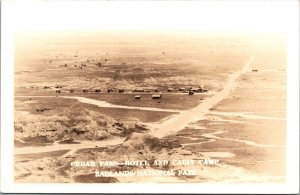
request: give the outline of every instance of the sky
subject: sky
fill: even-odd
[[[55,0],[49,1],[29,1],[3,0],[2,5],[3,12],[2,21],[15,31],[19,32],[28,31],[47,31],[84,30],[185,30],[217,31],[226,32],[284,32],[289,26],[296,8],[298,7],[297,1],[283,1],[278,0],[268,1],[245,0],[241,1],[223,1],[219,0],[207,1],[59,1]]]

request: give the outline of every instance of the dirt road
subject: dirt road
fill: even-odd
[[[222,90],[213,96],[209,98],[204,99],[202,103],[195,107],[187,111],[181,112],[178,114],[161,123],[152,124],[152,128],[153,130],[149,133],[153,136],[160,138],[183,129],[191,122],[199,120],[203,118],[205,114],[209,113],[210,109],[220,102],[222,100],[226,98],[236,86],[236,80],[243,74],[250,71],[250,66],[255,57],[252,56],[240,71],[234,73],[230,75],[227,82]]]
[[[118,108],[124,109],[141,110],[148,111],[167,112],[182,112],[181,110],[173,109],[166,109],[151,107],[144,107],[130,106],[126,106],[114,104],[109,103],[105,101],[88,98],[77,96],[14,96],[17,97],[25,97],[32,98],[30,97],[47,98],[51,98],[51,97],[55,98],[59,97],[62,98],[71,99],[75,99],[80,102],[83,103],[94,105],[99,107],[108,108]]]
[[[125,106],[121,105],[111,104],[105,101],[97,100],[89,98],[82,97],[76,96],[62,96],[60,97],[66,98],[75,99],[80,102],[83,103],[85,103],[95,105],[99,107],[117,108],[130,109],[149,111],[169,112],[180,112],[180,110],[172,109],[164,109],[152,107],[143,107],[129,106]]]

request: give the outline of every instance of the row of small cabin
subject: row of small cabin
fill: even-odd
[[[153,94],[152,97],[152,99],[161,99],[162,97],[162,95],[160,94]],[[141,99],[141,95],[135,95],[134,98],[137,99]],[[61,93],[61,91],[60,90],[56,90],[56,93]],[[84,93],[87,93],[89,91],[87,90],[83,90]],[[73,93],[74,91],[75,90],[70,90],[70,93]],[[100,90],[95,90],[95,92],[100,92]],[[121,93],[123,93],[122,91]]]
[[[162,97],[162,95],[160,94],[153,94],[152,97],[152,99],[161,99]],[[141,99],[141,95],[135,95],[134,98],[137,99]]]
[[[173,88],[168,88],[167,91],[169,92],[180,91],[184,92],[185,91],[196,93],[207,92],[207,90],[200,88],[202,87],[197,87],[195,88],[191,87],[187,89],[185,88],[179,88],[178,90]],[[134,92],[151,92],[141,88],[138,88],[133,91]],[[101,91],[101,89],[96,89],[94,90],[93,91],[93,92],[98,93],[102,92]],[[123,89],[118,89],[119,94],[120,93],[124,93],[126,91]],[[87,89],[83,89],[82,91],[83,93],[87,93],[90,91]],[[110,93],[114,91],[114,90],[110,88],[110,89],[107,90],[108,93]],[[72,89],[68,91],[71,93],[73,93],[76,92]],[[56,90],[56,93],[61,93],[61,90]],[[157,90],[157,89],[153,91],[155,92],[160,92]],[[57,87],[56,87],[54,88],[59,88]]]
[[[196,93],[207,92],[207,90],[203,89],[200,87],[194,87],[184,88],[182,87],[177,89],[175,88],[169,88],[168,87],[167,92],[182,91],[182,92],[187,91],[191,91]],[[134,92],[148,92],[147,90],[140,88],[136,89],[135,88]],[[156,88],[154,91],[155,92],[159,92]]]
[[[87,89],[83,89],[82,92],[84,93],[88,93],[91,92]],[[101,91],[100,89],[96,89],[94,90],[93,91],[93,92],[98,93],[102,92]],[[119,89],[118,91],[119,93],[123,93],[126,91],[123,89]],[[113,89],[108,89],[107,91],[108,93],[113,92]],[[73,93],[76,91],[72,89],[71,90],[70,88],[69,93]],[[61,90],[56,90],[56,93],[61,93]]]

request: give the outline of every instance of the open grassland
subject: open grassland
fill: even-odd
[[[39,90],[32,92],[32,90],[23,90],[23,92],[19,93],[20,97],[17,96],[18,100],[23,100],[27,102],[31,99],[33,103],[37,98],[41,101],[42,97],[34,97],[37,96],[51,96],[47,99],[51,102],[57,102],[51,105],[57,107],[61,106],[63,108],[67,107],[69,103],[62,103],[67,100],[59,97],[61,96],[80,97],[90,98],[93,99],[107,102],[112,104],[136,107],[152,107],[164,109],[171,109],[186,110],[194,107],[199,104],[203,100],[211,95],[205,93],[197,94],[191,96],[186,93],[170,93],[166,94],[161,92],[162,98],[160,99],[152,99],[152,94],[159,94],[157,93],[105,93],[107,92],[99,93],[93,93],[95,92],[88,93],[84,93],[80,92],[76,93],[66,93],[56,94],[55,91],[48,92],[44,92]],[[135,99],[134,96],[136,95],[140,95],[142,99]],[[71,103],[76,100],[69,99]],[[47,101],[44,101],[45,105],[47,105]],[[27,97],[21,97],[22,95]],[[57,96],[57,98],[54,97]]]

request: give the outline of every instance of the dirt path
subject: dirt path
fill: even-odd
[[[121,144],[122,143],[124,142],[125,138],[120,138],[122,139],[116,139],[101,141],[84,141],[78,144],[60,144],[56,143],[52,145],[43,146],[37,147],[29,147],[15,148],[15,155],[20,154],[40,153],[46,152],[50,152],[62,150],[71,150],[66,154],[70,154],[80,149],[87,148],[103,147]]]
[[[194,121],[199,120],[203,118],[205,114],[209,113],[209,109],[213,107],[228,96],[231,92],[231,91],[235,89],[236,85],[236,80],[243,74],[250,71],[250,66],[255,57],[252,56],[239,72],[238,71],[230,75],[227,82],[224,87],[220,92],[209,98],[205,99],[202,103],[195,107],[187,111],[181,112],[173,117],[170,118],[161,123],[152,124],[152,128],[153,130],[149,133],[153,136],[160,138],[183,129],[190,123]]]
[[[166,109],[151,107],[146,107],[128,106],[118,105],[109,103],[105,101],[88,98],[77,96],[14,96],[17,97],[37,97],[42,98],[57,97],[69,99],[75,99],[80,102],[83,103],[94,105],[99,107],[108,108],[116,108],[127,109],[140,110],[149,111],[166,112],[174,112],[174,113],[178,112],[182,112],[182,110],[172,109]]]
[[[180,110],[172,109],[164,109],[152,107],[143,107],[129,106],[125,106],[121,105],[111,104],[105,101],[97,100],[89,98],[82,97],[76,96],[62,96],[60,97],[66,98],[75,99],[80,102],[83,103],[85,103],[95,105],[99,107],[117,108],[141,110],[150,111],[168,112],[181,112]]]

